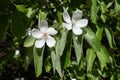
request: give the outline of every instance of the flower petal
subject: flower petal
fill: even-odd
[[[47,46],[51,48],[51,47],[55,46],[56,41],[55,40],[53,37],[49,36],[48,37],[46,41],[47,45]]]
[[[47,30],[49,28],[45,27],[40,27],[40,31],[43,35]]]
[[[74,26],[72,30],[75,35],[78,35],[82,34],[82,30],[78,27],[76,27]]]
[[[33,37],[36,38],[41,38],[42,36],[42,35],[39,29],[34,29],[36,28],[32,29],[32,31],[31,32]]]
[[[77,9],[73,14],[72,19],[72,21],[76,21],[75,22],[81,18],[82,16],[82,11]]]
[[[57,31],[53,28],[48,28],[47,31],[48,34],[53,35],[57,34]]]
[[[72,28],[72,24],[68,23],[63,23],[63,26],[67,28],[67,30],[71,30]]]
[[[42,48],[43,47],[45,43],[45,39],[39,39],[35,41],[35,47],[38,48]]]
[[[63,18],[65,22],[70,23],[71,23],[70,15],[69,15],[67,11],[66,10],[63,14]]]
[[[46,27],[47,29],[48,25],[48,24],[46,20],[42,20],[40,23],[40,26],[38,26],[39,30],[41,27]]]
[[[75,24],[76,27],[82,27],[80,28],[87,26],[88,22],[88,20],[86,19],[80,19],[82,20],[78,20]]]

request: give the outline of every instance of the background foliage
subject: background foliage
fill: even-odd
[[[85,79],[92,80],[119,80],[120,78],[120,22],[120,1],[118,0],[81,0],[1,0],[0,7],[0,79],[4,79],[8,80],[23,77],[28,80],[39,79],[61,79],[68,80],[74,78],[78,80],[87,80]],[[33,28],[38,27],[39,21],[45,18],[48,22],[50,27],[54,27],[58,32],[57,36],[55,37],[57,41],[56,46],[53,48],[43,47],[42,49],[38,49],[34,48],[34,43],[35,39],[27,35],[28,31]],[[61,26],[63,22],[62,15],[65,8],[68,8],[68,12],[72,15],[73,11],[79,9],[83,11],[83,17],[89,19],[89,23],[87,27],[83,29],[84,33],[79,36],[75,36],[70,32],[67,31]],[[20,54],[17,55],[15,54],[16,50],[20,50]]]

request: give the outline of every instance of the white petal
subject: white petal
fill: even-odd
[[[74,26],[72,30],[75,35],[78,35],[82,34],[82,30],[78,27],[76,27]]]
[[[42,36],[42,35],[39,29],[34,29],[36,28],[32,29],[32,33],[31,31],[33,37],[36,38],[41,38]]]
[[[88,22],[88,20],[86,19],[80,19],[82,20],[78,20],[75,24],[76,27],[82,27],[80,28],[87,26]]]
[[[51,48],[51,47],[55,46],[56,41],[55,40],[53,37],[49,36],[48,37],[46,41],[47,45],[47,46]]]
[[[63,23],[63,26],[67,28],[67,30],[71,30],[72,28],[72,24],[68,23]]]
[[[72,21],[76,21],[80,19],[82,16],[82,11],[77,9],[73,14],[72,19]]]
[[[70,23],[71,23],[71,20],[69,15],[67,11],[66,10],[63,14],[63,18],[65,22]]]
[[[46,27],[40,27],[40,31],[41,33],[45,33],[46,32],[48,28]]]
[[[42,48],[43,47],[45,43],[45,39],[39,39],[35,41],[35,47],[38,48]]]
[[[57,31],[53,28],[48,28],[47,31],[48,34],[53,35],[57,34]]]
[[[46,20],[42,20],[40,23],[39,27],[38,25],[39,28],[44,27],[48,27],[48,24]]]

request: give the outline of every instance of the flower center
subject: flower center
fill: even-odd
[[[44,32],[42,37],[43,39],[47,39],[48,34],[45,32]]]
[[[74,20],[72,20],[72,25],[74,25],[76,21]]]

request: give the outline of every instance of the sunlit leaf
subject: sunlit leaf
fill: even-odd
[[[105,47],[103,46],[101,46],[100,51],[95,52],[97,53],[97,56],[100,62],[101,69],[103,69],[107,64],[108,63],[110,62],[110,57],[109,53]]]
[[[107,37],[110,48],[116,48],[116,44],[115,44],[113,32],[107,28],[105,28],[106,37]]]
[[[93,49],[87,49],[87,53],[86,51],[87,55],[86,54],[87,62],[87,70],[88,72],[92,70],[93,65],[96,57],[96,54]]]
[[[30,47],[34,45],[35,40],[36,39],[31,36],[29,36],[29,38],[28,36],[24,42],[24,47]]]
[[[86,32],[87,32],[84,36],[86,40],[95,51],[99,51],[101,46],[101,44],[99,40],[93,31],[89,28],[85,28]]]
[[[115,0],[115,10],[116,12],[120,12],[120,5],[117,0]]]
[[[99,27],[97,24],[97,28],[96,35],[100,42],[102,39],[103,31],[103,27]]]
[[[92,1],[91,12],[91,19],[94,24],[96,24],[97,18],[97,8],[98,10],[97,4],[97,0],[90,0]]]

